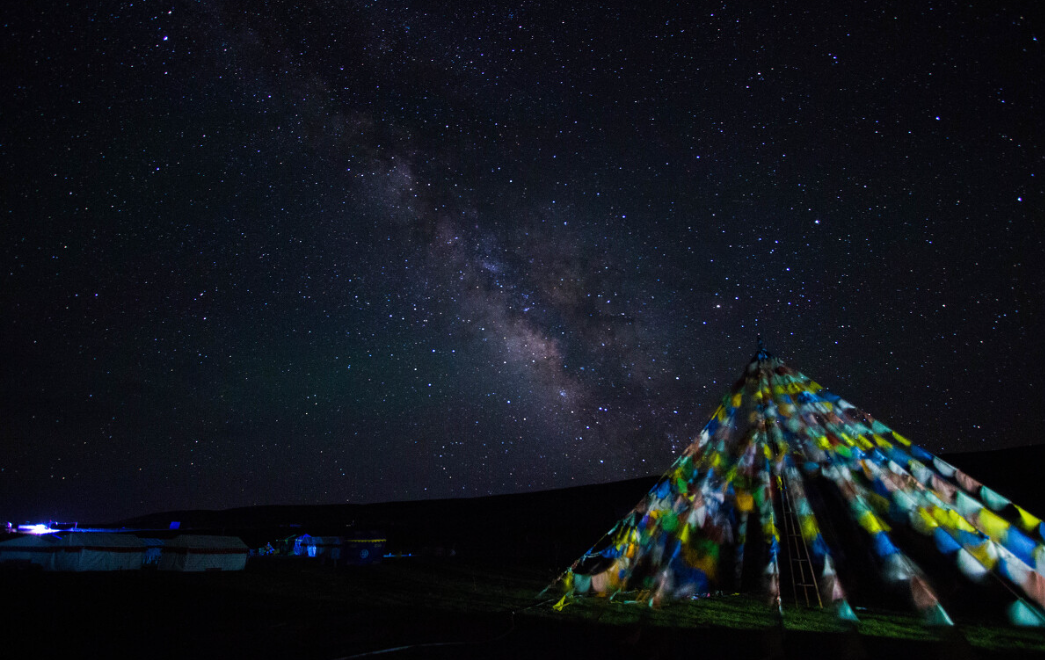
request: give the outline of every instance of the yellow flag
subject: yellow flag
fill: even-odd
[[[872,536],[882,531],[890,531],[889,526],[879,519],[870,510],[866,510],[858,516],[858,524]]]
[[[752,495],[746,491],[742,490],[738,490],[736,494],[736,504],[738,509],[743,512],[748,512],[754,509],[754,503]]]
[[[565,595],[552,607],[556,611],[562,611],[568,604],[566,601],[566,597]]]
[[[1026,531],[1032,532],[1038,528],[1042,521],[1017,505],[1015,506],[1020,516],[1021,527]]]
[[[985,540],[978,545],[966,544],[965,549],[979,562],[988,569],[993,569],[997,562],[997,551],[993,546],[991,540]]]
[[[985,534],[997,542],[1002,542],[1009,527],[1009,523],[1007,521],[986,509],[979,510],[979,519],[980,527]]]
[[[910,515],[910,522],[912,527],[921,534],[927,535],[932,533],[933,529],[940,525],[925,508],[919,508]]]
[[[876,444],[880,447],[887,449],[892,447],[892,444],[890,443],[881,436],[877,434],[873,434],[873,438]]]
[[[808,543],[813,542],[819,533],[815,520],[812,516],[806,516],[801,520],[800,525],[801,533],[804,540]]]

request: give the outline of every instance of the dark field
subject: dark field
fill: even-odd
[[[191,657],[262,658],[277,657],[340,658],[398,647],[413,646],[381,657],[619,657],[666,658],[697,653],[733,658],[794,657],[947,657],[1030,657],[1045,654],[1045,632],[959,623],[956,630],[925,629],[909,614],[860,612],[862,623],[854,630],[844,628],[828,612],[786,609],[782,624],[764,603],[738,595],[655,609],[595,599],[571,604],[561,614],[536,596],[556,571],[537,567],[499,566],[454,558],[390,560],[379,566],[334,569],[300,557],[255,559],[242,573],[173,574],[154,571],[70,574],[14,571],[2,574],[4,635],[9,651],[21,646],[52,656],[65,652],[77,657]]]
[[[537,599],[542,589],[616,521],[653,485],[653,478],[563,490],[475,499],[359,505],[260,507],[222,511],[187,511],[156,514],[116,525],[157,530],[179,520],[183,531],[240,535],[253,548],[295,533],[336,534],[348,528],[383,530],[390,552],[422,554],[369,567],[334,568],[306,558],[280,557],[254,558],[242,573],[173,574],[147,570],[123,573],[52,573],[0,570],[0,659],[26,649],[41,657],[166,658],[339,658],[410,646],[379,657],[608,658],[906,658],[1045,657],[1045,632],[987,622],[985,602],[953,592],[946,606],[958,625],[953,629],[926,629],[914,615],[885,608],[858,611],[861,622],[855,629],[843,628],[831,613],[785,607],[783,621],[759,599],[727,596],[657,609],[591,598],[570,604],[560,613],[551,608],[554,599]],[[1045,446],[947,457],[1035,513],[1045,511],[1045,498],[1036,474],[1045,460]]]

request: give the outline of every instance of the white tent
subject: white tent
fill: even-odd
[[[335,562],[341,558],[342,538],[335,536],[313,536],[308,541],[308,556],[325,560],[333,560]]]
[[[53,570],[64,571],[95,571],[140,570],[143,564],[145,549],[145,544],[135,536],[123,534],[88,532],[67,532],[59,536],[57,550],[54,554]]]
[[[230,571],[244,570],[249,551],[245,543],[237,537],[222,536],[181,535],[165,543],[158,566],[159,570],[188,572],[221,570]]]
[[[142,567],[145,548],[143,542],[132,535],[83,532],[64,532],[60,534],[32,535],[20,537],[0,543],[0,562],[26,562],[38,565],[49,571],[97,571],[136,570]]]
[[[145,545],[145,553],[143,563],[143,567],[154,567],[158,566],[164,544],[164,540],[153,538],[144,538],[142,540]]]
[[[45,535],[26,535],[0,542],[0,564],[33,564],[48,569],[53,568],[55,552],[58,548],[58,539],[52,534]]]
[[[308,548],[313,537],[306,533],[295,538],[293,547],[292,554],[298,556],[308,556]]]

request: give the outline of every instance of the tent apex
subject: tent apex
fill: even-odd
[[[760,361],[766,361],[772,359],[772,355],[768,352],[764,345],[764,343],[761,334],[757,334],[757,344],[758,350],[754,358],[755,360]]]

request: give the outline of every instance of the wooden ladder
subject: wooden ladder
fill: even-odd
[[[800,603],[798,592],[800,587],[807,607],[812,607],[815,599],[816,606],[822,609],[823,605],[806,542],[802,536],[795,513],[792,499],[784,476],[779,480],[781,507],[784,524],[793,594],[796,605]],[[810,589],[814,597],[810,597]]]

